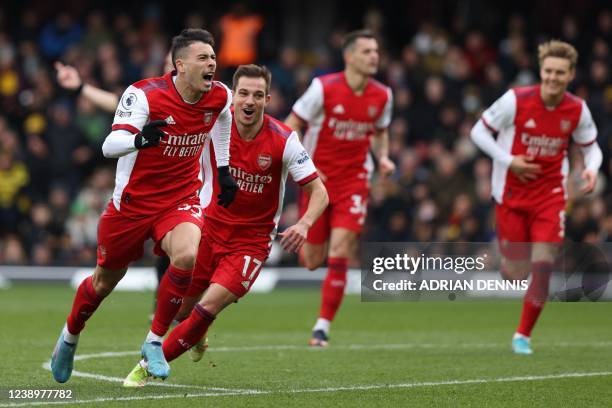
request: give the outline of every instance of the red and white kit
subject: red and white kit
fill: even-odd
[[[201,157],[206,181],[201,193],[201,205],[206,207],[203,234],[188,297],[199,295],[211,283],[218,283],[239,297],[247,293],[268,256],[271,242],[276,236],[278,222],[281,214],[286,180],[289,173],[300,186],[318,178],[315,166],[299,140],[297,134],[280,122],[265,114],[263,126],[254,139],[247,141],[240,138],[235,123],[232,123],[230,151],[231,158],[230,171],[240,188],[233,203],[227,209],[209,201],[219,193],[218,184],[207,181],[216,178],[215,152],[205,153]],[[212,133],[217,131],[216,125]]]
[[[392,110],[392,94],[390,88],[373,79],[369,80],[362,94],[358,96],[349,86],[343,71],[315,78],[305,93],[293,106],[293,113],[309,124],[304,136],[304,146],[313,159],[317,168],[327,179],[325,183],[329,196],[329,206],[309,231],[308,243],[323,243],[328,239],[331,228],[340,227],[360,233],[365,220],[369,190],[369,178],[372,171],[372,164],[368,154],[371,138],[377,129],[386,129],[390,123]],[[305,211],[306,197],[302,197],[302,211]]]
[[[229,135],[231,94],[228,88],[220,82],[213,82],[212,89],[203,95],[198,102],[191,104],[184,101],[175,87],[173,73],[169,73],[161,77],[142,80],[128,87],[122,97],[116,112],[111,133],[106,139],[103,149],[106,157],[119,157],[112,200],[100,220],[98,235],[98,265],[109,268],[122,268],[142,256],[144,240],[152,238],[157,242],[156,253],[162,254],[159,243],[166,233],[182,222],[190,222],[202,227],[202,211],[197,193],[202,184],[200,160],[204,144],[210,139],[210,132],[217,119],[226,124],[226,137],[220,136],[214,141],[215,149],[221,152],[218,166],[228,165]],[[138,150],[134,146],[134,135],[141,131],[144,125],[154,120],[166,120],[167,126],[159,127],[166,135],[162,138],[159,146]]]
[[[498,132],[497,144],[504,152],[503,157],[498,157],[493,161],[492,194],[497,204],[497,215],[498,231],[500,243],[509,242],[559,242],[563,240],[566,197],[566,179],[569,171],[568,148],[571,141],[583,147],[596,143],[597,130],[586,103],[581,99],[570,93],[566,92],[560,104],[553,108],[546,107],[541,99],[540,85],[510,89],[488,109],[482,114],[482,120],[486,127],[493,132]],[[539,164],[543,170],[536,179],[523,184],[508,168],[513,155],[527,155],[535,158],[534,163]]]

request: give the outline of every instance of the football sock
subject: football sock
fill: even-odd
[[[553,267],[552,262],[534,262],[532,265],[532,278],[525,295],[520,322],[517,332],[527,337],[531,337],[531,332],[536,323],[548,296],[549,286],[549,282]]]
[[[164,343],[162,347],[166,361],[170,362],[178,357],[182,354],[187,351],[205,336],[208,329],[216,317],[204,309],[201,305],[197,304],[192,311],[189,317],[173,329]]]
[[[313,331],[323,330],[322,331],[327,334],[329,333],[330,325],[331,322],[329,320],[322,318],[318,318],[313,328]]]
[[[156,335],[156,334],[151,331],[149,331],[147,335],[145,340],[147,343],[156,342],[162,343],[163,341],[163,336]]]
[[[181,307],[182,301],[191,281],[192,270],[187,270],[179,269],[171,264],[163,277],[158,288],[157,303],[156,309],[151,328],[151,331],[155,334],[162,337],[166,334],[172,321]]]
[[[328,260],[328,271],[322,285],[322,297],[319,317],[330,322],[333,321],[334,317],[340,306],[344,295],[344,291],[347,277],[348,262],[348,258],[334,258],[330,257]]]
[[[63,330],[64,340],[67,343],[73,344],[77,344],[78,343],[79,335],[74,335],[69,332],[66,325],[65,325]]]
[[[524,335],[517,332],[515,332],[515,334],[513,336],[513,340],[520,338],[525,338],[529,339],[529,337]]]
[[[98,307],[104,298],[104,297],[96,294],[92,282],[92,276],[89,276],[81,282],[77,290],[70,315],[68,317],[66,325],[67,331],[71,334],[77,336],[83,329],[87,320],[88,320]]]

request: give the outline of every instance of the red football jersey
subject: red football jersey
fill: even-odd
[[[308,154],[300,142],[296,133],[279,121],[265,114],[262,128],[253,140],[247,141],[240,138],[235,122],[232,123],[230,148],[230,171],[239,186],[239,190],[232,204],[227,208],[217,205],[216,198],[220,191],[218,184],[212,182],[217,176],[214,151],[208,146],[202,157],[202,165],[205,176],[205,183],[200,195],[202,207],[206,207],[203,231],[217,241],[230,246],[252,245],[269,245],[276,235],[277,225],[281,214],[286,180],[289,173],[298,184],[303,185],[318,177],[316,169]]]
[[[196,195],[202,184],[200,168],[200,158],[205,141],[209,139],[209,134],[219,114],[228,109],[231,103],[231,94],[228,88],[220,82],[214,81],[211,90],[203,95],[198,102],[191,104],[184,101],[175,87],[172,72],[161,77],[142,80],[128,87],[122,97],[115,115],[112,130],[124,130],[134,134],[140,132],[146,123],[157,120],[165,120],[169,125],[159,128],[166,133],[159,146],[134,151],[118,159],[113,200],[116,209],[126,216],[131,217],[149,216],[164,210],[192,195]]]
[[[585,102],[573,94],[566,92],[560,104],[553,108],[546,107],[541,98],[539,85],[512,89],[507,92],[482,114],[482,120],[491,131],[498,132],[497,144],[512,155],[528,155],[536,157],[534,162],[542,166],[542,172],[537,179],[523,184],[508,168],[495,160],[493,164],[492,192],[496,202],[515,206],[528,206],[535,201],[541,201],[545,196],[565,195],[565,182],[569,169],[567,154],[570,138],[579,145],[585,146],[596,142],[597,131],[589,110]]]
[[[372,167],[368,163],[369,140],[376,130],[387,128],[391,120],[392,102],[392,94],[390,88],[373,79],[369,80],[362,94],[358,95],[349,86],[343,72],[316,77],[306,92],[293,106],[293,113],[308,123],[308,128],[304,136],[304,146],[313,159],[317,168],[327,177],[326,185],[335,185],[339,188],[359,182],[366,183]]]

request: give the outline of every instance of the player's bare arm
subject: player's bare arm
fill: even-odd
[[[584,194],[589,194],[594,190],[596,183],[598,170],[602,163],[603,159],[603,154],[596,141],[593,143],[580,148],[584,158],[585,168],[581,174],[581,178],[583,181],[583,185],[580,191]]]
[[[307,124],[306,122],[294,113],[292,111],[283,123],[295,131],[298,135],[301,141],[303,141],[303,135],[302,133],[305,128]],[[327,182],[327,176],[317,168],[317,172],[322,182]]]
[[[388,129],[378,129],[376,133],[371,139],[371,147],[378,162],[378,171],[382,177],[388,177],[394,172],[396,167],[392,160],[388,157],[389,149],[389,138]]]
[[[106,91],[88,84],[84,83],[76,68],[69,65],[65,65],[58,61],[54,64],[57,71],[57,80],[59,85],[66,89],[76,91],[101,109],[110,113],[114,113],[117,107],[119,100],[118,96],[111,92]]]
[[[306,122],[300,118],[294,113],[293,112],[289,114],[289,116],[284,120],[285,125],[286,125],[295,131],[299,133],[301,133],[306,125]]]
[[[300,135],[300,139],[302,136],[302,132],[306,125],[306,122],[300,118],[294,113],[293,112],[289,114],[289,116],[285,119],[284,123],[289,127],[295,131]]]
[[[306,212],[296,224],[290,227],[282,233],[278,233],[281,238],[280,243],[284,250],[291,252],[298,252],[304,243],[309,229],[324,211],[328,204],[329,200],[326,188],[320,179],[316,178],[303,186],[304,191],[309,195],[309,200]]]

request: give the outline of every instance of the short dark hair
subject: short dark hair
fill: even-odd
[[[235,92],[238,82],[241,77],[258,78],[263,78],[266,83],[266,95],[270,94],[271,80],[272,74],[267,67],[253,64],[246,65],[240,65],[236,70],[233,76],[232,88]]]
[[[172,38],[171,54],[172,62],[175,69],[176,69],[176,60],[178,57],[179,52],[190,45],[195,42],[201,42],[208,44],[212,47],[215,45],[214,38],[212,34],[206,30],[197,28],[188,28],[183,30],[180,34]]]
[[[344,38],[342,45],[342,51],[345,52],[354,45],[357,40],[361,38],[372,39],[376,40],[377,38],[371,30],[365,29],[361,29],[363,30],[358,30],[348,33]]]

